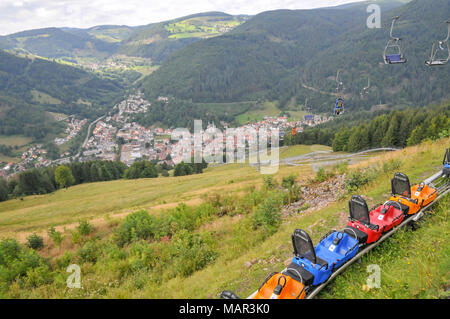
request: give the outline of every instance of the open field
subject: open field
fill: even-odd
[[[284,112],[277,108],[276,102],[267,101],[260,105],[252,108],[244,113],[241,114],[236,117],[236,122],[241,125],[254,121],[261,121],[266,116],[276,117],[279,116],[285,112],[289,114],[289,120],[299,120],[303,119],[304,115],[309,114],[308,112],[300,110],[292,110],[288,109]]]
[[[165,28],[170,34],[169,38],[179,39],[184,38],[201,37],[205,38],[215,36],[225,32],[243,23],[236,18],[229,20],[223,20],[211,19],[211,17],[195,17],[166,25]]]
[[[13,146],[17,145],[18,146],[22,146],[26,145],[32,141],[32,138],[20,135],[9,135],[11,136],[0,135],[0,144],[6,145],[9,146]]]
[[[245,165],[242,169],[240,164],[230,164],[206,169],[203,174],[180,177],[174,177],[153,179],[123,180],[84,184],[72,187],[67,190],[60,190],[51,194],[32,196],[27,196],[24,200],[16,199],[0,203],[0,237],[16,235],[20,232],[46,230],[49,225],[61,225],[74,223],[83,218],[102,218],[108,213],[111,217],[145,208],[150,210],[173,207],[182,202],[193,204],[199,203],[201,194],[225,191],[229,193],[238,193],[247,187],[262,184],[261,174],[257,172],[255,167]],[[295,173],[301,176],[308,176],[313,171],[306,167],[293,168],[289,167],[281,167],[276,176],[285,176],[291,173]]]
[[[43,92],[41,92],[37,90],[31,90],[31,93],[33,97],[33,101],[34,101],[41,104],[50,104],[55,105],[63,103],[60,100],[49,95]]]

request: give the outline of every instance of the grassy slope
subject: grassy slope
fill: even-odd
[[[85,184],[79,185],[50,194],[26,197],[23,201],[18,199],[0,203],[0,237],[11,235],[19,231],[27,231],[45,229],[50,224],[69,224],[77,221],[81,218],[103,218],[105,214],[121,214],[137,210],[142,208],[151,210],[172,207],[181,201],[191,204],[199,204],[201,194],[225,190],[231,193],[236,193],[251,185],[258,185],[262,183],[261,175],[252,167],[245,165],[242,169],[240,164],[232,164],[207,169],[204,174],[181,177],[160,178],[156,179],[123,180]],[[311,173],[311,168],[304,167],[280,167],[277,176],[285,176],[293,172],[304,176]]]
[[[278,231],[272,236],[262,241],[260,231],[250,236],[240,215],[218,218],[200,227],[216,234],[218,256],[215,262],[185,278],[178,277],[164,281],[162,285],[146,284],[137,287],[136,283],[146,279],[147,273],[135,273],[117,282],[119,268],[112,263],[83,264],[83,290],[65,290],[65,277],[51,285],[45,285],[27,292],[15,286],[11,288],[11,296],[32,297],[48,297],[65,298],[70,297],[161,298],[215,298],[222,289],[230,289],[242,296],[247,296],[259,286],[269,272],[284,269],[283,261],[291,257],[290,235],[295,227],[307,229],[315,242],[329,229],[342,227],[346,223],[348,197],[319,210],[306,212],[285,219]],[[177,191],[171,195],[178,202],[186,198],[179,198],[185,191],[184,196],[198,199],[200,192],[193,190],[193,185],[203,180],[209,193],[226,190],[240,191],[247,185],[261,184],[261,176],[248,168],[244,171],[231,166],[223,166],[210,169],[203,175],[178,178],[175,187],[172,179],[146,180],[125,184],[128,181],[88,184],[84,190],[93,196],[81,201],[82,195],[72,202],[58,200],[58,208],[52,208],[47,216],[41,206],[53,200],[48,196],[68,196],[70,192],[78,192],[77,187],[51,195],[26,198],[24,204],[33,199],[38,206],[11,212],[4,205],[18,204],[12,201],[1,204],[0,216],[9,217],[0,222],[17,217],[22,217],[21,221],[11,225],[12,229],[20,229],[20,224],[25,223],[26,228],[38,229],[55,220],[77,219],[80,214],[101,216],[110,211],[108,207],[113,201],[118,206],[117,197],[122,191],[127,193],[122,199],[122,205],[132,208],[134,192],[140,193],[140,186],[147,185],[168,180],[166,185],[159,184],[159,190],[172,186]],[[402,159],[402,166],[398,169],[408,174],[412,182],[416,182],[436,171],[440,166],[443,149],[447,146],[450,140],[446,139],[433,143],[428,143],[396,152],[378,156],[356,166],[363,167],[378,164],[389,159]],[[381,173],[376,180],[362,188],[359,193],[366,195],[370,206],[387,199],[391,174]],[[357,264],[344,273],[355,272],[357,278],[348,278],[337,287],[344,291],[349,286],[361,287],[366,278],[365,267],[359,268]],[[434,283],[433,290],[425,286],[426,296],[437,297],[443,292],[446,278]],[[154,196],[147,187],[134,201],[141,202],[141,207],[149,207],[149,197]],[[338,297],[385,297],[380,294],[357,292],[348,289],[348,295],[332,295]],[[95,197],[100,197],[102,191],[107,192],[106,184],[116,185],[117,190],[103,197],[103,204],[107,202],[108,206],[101,208],[101,202],[96,202]],[[439,267],[441,273],[448,261],[445,255],[435,255],[434,263]],[[276,178],[293,172],[302,173],[298,168],[287,167],[281,169]],[[402,272],[404,282],[415,282],[421,273],[409,276],[408,272]],[[73,210],[76,202],[92,206],[74,215]],[[379,247],[384,257],[385,251],[392,251],[392,238]],[[243,263],[257,258],[261,260],[249,269]],[[402,255],[395,254],[399,264],[406,262]],[[4,227],[0,232],[2,237],[9,227]],[[417,258],[423,259],[424,252],[419,251]],[[330,296],[330,292],[326,291],[322,296]],[[68,246],[68,251],[73,251],[73,247]],[[405,250],[414,246],[412,242]],[[32,213],[31,221],[27,211]],[[103,232],[112,230],[101,228]],[[390,264],[386,264],[390,274]],[[42,209],[39,214],[35,209]],[[435,273],[433,278],[440,278]],[[429,233],[424,227],[423,232]]]
[[[257,244],[246,251],[236,251],[227,243],[227,248],[215,264],[195,273],[189,278],[176,278],[171,280],[162,288],[158,291],[144,290],[135,297],[196,298],[213,298],[224,289],[230,289],[242,296],[246,296],[254,291],[271,271],[280,270],[284,268],[283,260],[292,256],[291,251],[290,235],[295,228],[307,229],[315,243],[327,231],[332,228],[338,228],[344,226],[347,220],[348,212],[347,199],[310,214],[294,216],[285,221],[277,233],[265,241]],[[442,151],[450,141],[446,139],[433,144],[427,144],[380,156],[357,166],[364,166],[392,158],[402,159],[403,163],[400,170],[408,174],[412,182],[417,182],[435,172],[440,166],[442,159]],[[384,174],[358,192],[367,195],[369,207],[388,198],[391,174]],[[248,269],[244,266],[244,262],[259,258],[267,261],[272,255],[282,260],[271,264],[258,263]],[[357,295],[350,292],[346,295],[347,298],[360,297],[366,298],[377,297],[385,297],[380,294],[375,295],[371,292],[365,293],[361,292]],[[442,281],[434,292],[424,285],[429,297],[437,297],[444,288]],[[410,283],[416,281],[418,275],[405,272],[402,277]],[[366,281],[365,267],[359,272],[360,282],[353,283],[359,287]],[[441,273],[448,261],[448,256],[442,259],[436,258],[435,263],[440,265]],[[392,240],[388,240],[380,246],[379,250],[388,251],[393,247],[389,245]],[[111,296],[123,297],[132,295],[120,290]],[[357,268],[353,266],[347,272],[358,272]],[[428,252],[418,252],[421,259]],[[346,282],[350,287],[355,277]],[[399,262],[405,261],[399,257]],[[403,160],[408,157],[408,161]]]

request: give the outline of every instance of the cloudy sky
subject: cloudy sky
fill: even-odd
[[[263,11],[278,9],[305,9],[344,4],[361,0],[0,0],[0,36],[24,30],[48,27],[76,27],[83,28],[105,24],[112,24],[136,26],[167,20],[199,12],[214,11],[221,11],[231,14],[256,14]]]

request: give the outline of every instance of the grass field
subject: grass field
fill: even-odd
[[[276,102],[266,101],[262,105],[253,107],[245,113],[241,114],[236,117],[236,122],[241,125],[245,124],[249,122],[260,121],[266,116],[275,117],[280,116],[283,112],[276,107]],[[304,115],[309,114],[309,113],[298,109],[294,110],[287,109],[286,111],[289,115],[289,120],[299,120],[303,119]]]
[[[19,153],[24,151],[25,150],[27,145],[32,142],[32,138],[20,135],[12,135],[10,136],[0,135],[0,146],[1,144],[14,147],[17,145],[18,149],[13,151]],[[16,163],[20,161],[20,158],[18,157],[5,156],[4,154],[0,154],[0,162],[10,163],[8,162]]]
[[[195,17],[181,21],[180,21],[166,25],[165,29],[170,32],[169,38],[179,39],[184,38],[200,37],[205,38],[219,35],[225,32],[230,29],[235,27],[243,23],[237,19],[229,20],[219,20],[209,17]]]
[[[72,187],[67,190],[60,190],[51,194],[32,196],[27,196],[24,200],[16,199],[0,203],[0,237],[16,236],[23,232],[46,230],[49,225],[62,225],[74,223],[82,218],[93,219],[98,218],[102,221],[107,213],[112,217],[141,209],[148,209],[152,211],[176,206],[180,202],[185,202],[191,204],[199,204],[201,194],[226,191],[230,193],[238,193],[250,185],[262,185],[261,174],[257,172],[255,167],[245,165],[242,169],[240,164],[230,164],[207,169],[200,175],[152,179],[124,180],[84,184]],[[313,173],[309,167],[281,167],[276,176],[286,176],[292,172],[305,177]]]
[[[29,144],[32,140],[32,138],[21,135],[9,135],[11,136],[0,135],[0,144],[6,145],[9,146],[15,146],[15,145],[19,146],[23,146]]]
[[[191,207],[196,207],[204,201],[204,194],[221,196],[223,206],[233,207],[265,195],[257,190],[263,185],[263,177],[251,167],[232,164],[210,168],[200,175],[128,181],[118,181],[80,185],[48,195],[27,197],[22,201],[16,200],[0,203],[0,237],[10,236],[24,240],[22,236],[31,230],[40,232],[52,224],[69,225],[81,218],[89,219],[96,229],[94,234],[81,243],[74,243],[70,227],[64,233],[65,239],[61,247],[55,247],[49,240],[40,254],[49,257],[54,268],[51,280],[47,279],[37,285],[24,287],[18,282],[12,284],[5,293],[5,297],[27,298],[31,297],[58,298],[216,298],[223,289],[233,290],[243,298],[253,292],[270,272],[283,269],[286,261],[292,257],[290,235],[295,228],[306,229],[315,242],[330,229],[343,227],[347,221],[349,193],[344,194],[340,200],[317,210],[308,210],[285,218],[272,236],[263,229],[253,229],[251,223],[254,207],[239,212],[203,218],[192,233],[207,237],[204,242],[193,251],[176,250],[172,256],[171,245],[182,245],[182,239],[178,238],[155,241],[138,241],[122,248],[115,245],[116,228],[126,213],[145,208],[153,214],[164,216],[168,208],[184,202]],[[434,219],[428,219],[418,231],[401,233],[383,243],[370,255],[362,259],[362,263],[352,266],[318,297],[369,298],[383,298],[438,297],[443,295],[449,284],[448,277],[449,254],[445,244],[448,240],[448,199],[436,212]],[[355,191],[366,196],[369,207],[388,199],[391,179],[394,170],[407,173],[412,183],[421,181],[441,167],[443,150],[450,142],[448,138],[433,143],[429,142],[399,151],[377,155],[365,161],[348,167],[352,171],[370,167],[377,168],[373,180]],[[366,291],[362,289],[367,277],[365,265],[378,261],[382,270],[382,287],[380,291]],[[67,276],[64,266],[66,262],[79,263],[82,269],[82,289],[66,289],[65,282]],[[214,257],[188,275],[182,275],[177,269],[197,258],[208,247],[214,251]],[[284,175],[295,174],[300,184],[313,175],[310,167],[283,167],[273,176],[279,183]],[[294,155],[305,152],[304,147],[285,151]],[[397,163],[394,169],[382,165],[389,162]],[[101,219],[107,223],[103,226],[96,222]],[[244,264],[252,260],[250,268]],[[401,284],[393,290],[394,284]]]
[[[41,92],[37,90],[31,90],[31,93],[33,97],[33,101],[34,101],[41,104],[46,104],[57,105],[62,103],[61,100],[60,100],[49,95],[43,92]]]

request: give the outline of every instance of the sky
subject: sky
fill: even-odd
[[[215,11],[220,11],[232,14],[246,14],[253,15],[265,11],[279,9],[307,9],[338,5],[362,0],[0,0],[0,36],[25,30],[49,27],[69,27],[86,28],[98,25],[110,24],[135,26],[168,20],[200,12]]]

